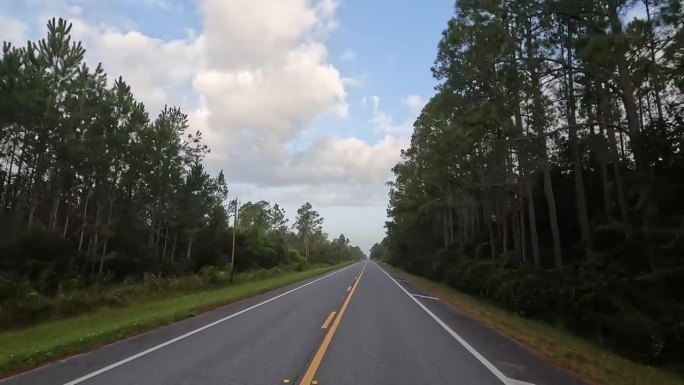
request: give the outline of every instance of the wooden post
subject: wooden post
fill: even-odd
[[[308,242],[308,235],[309,234],[305,235],[305,265],[308,265],[308,257],[309,253]]]
[[[234,225],[232,239],[232,244],[231,261],[230,265],[231,269],[231,277],[230,279],[232,283],[234,273],[235,250],[236,246],[236,235],[238,224],[238,207],[239,203],[237,197],[234,201]]]

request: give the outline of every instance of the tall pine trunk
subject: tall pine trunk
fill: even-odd
[[[602,190],[604,211],[609,219],[613,218],[612,217],[612,208],[610,195],[611,191],[607,163],[601,160],[599,166],[602,184]]]
[[[162,219],[160,218],[158,221],[158,225],[157,225],[155,234],[156,238],[154,250],[154,256],[155,262],[159,257],[159,248],[161,236]]]
[[[177,233],[174,233],[174,238],[171,251],[170,260],[171,264],[175,263],[174,262],[175,252],[177,240]]]
[[[496,237],[494,233],[494,227],[492,221],[492,212],[488,209],[490,205],[483,205],[483,219],[486,223],[489,239],[491,257],[493,260],[496,256],[497,251],[496,248]]]
[[[525,187],[531,183],[531,177],[527,177],[528,169],[528,152],[524,149],[517,149],[519,176],[520,204],[521,240],[522,246],[521,255],[523,262],[527,262],[526,231],[526,224],[524,210],[524,201],[523,196],[528,202],[528,207],[530,220],[535,220],[534,225],[530,225],[530,241],[532,245],[535,261],[539,261],[539,246],[536,225],[535,210],[531,187],[528,192]],[[516,89],[513,90],[513,101],[512,108],[514,120],[518,135],[521,138],[525,137],[525,131],[523,125],[522,115],[521,111],[522,105],[520,93],[524,86],[522,79],[519,75],[517,50],[514,50],[511,55],[511,62],[513,66],[513,72],[516,77],[514,82]],[[520,53],[520,59],[522,59],[522,53]]]
[[[446,249],[449,245],[449,233],[448,224],[447,211],[443,211],[442,215],[443,221],[443,238],[444,248]]]
[[[656,42],[654,37],[653,26],[650,4],[650,0],[644,0],[646,14],[649,27],[649,52],[653,70],[652,71],[653,88],[658,117],[659,124],[663,125],[663,110],[661,97],[662,87],[660,79],[660,70],[656,58]]]
[[[632,228],[629,213],[629,209],[624,182],[622,178],[620,159],[618,151],[618,145],[614,128],[609,118],[610,115],[606,101],[608,96],[605,90],[605,86],[601,84],[600,89],[599,100],[599,115],[606,124],[605,125],[608,141],[608,150],[614,176],[619,209],[626,237],[631,237],[632,233]]]
[[[94,223],[94,233],[92,238],[93,240],[93,245],[92,249],[93,251],[92,255],[95,256],[97,252],[99,239],[100,221],[101,206],[100,201],[98,198],[96,201],[96,211]]]
[[[83,250],[82,249],[83,242],[85,229],[87,225],[87,213],[89,202],[90,196],[89,192],[85,192],[86,196],[83,211],[82,220],[82,224],[80,232],[79,245],[79,251]]]
[[[537,268],[541,268],[541,260],[539,246],[537,227],[536,218],[536,214],[534,202],[534,198],[532,186],[532,180],[530,179],[525,183],[526,193],[528,205],[528,213],[530,228],[530,234],[531,242],[534,264]]]
[[[627,49],[622,28],[622,23],[619,17],[617,0],[608,0],[608,15],[610,23],[611,31],[618,42],[615,46],[615,61],[617,65],[618,73],[618,77],[617,82],[626,115],[628,128],[636,169],[637,176],[643,178],[646,167],[642,153],[642,143],[638,112],[635,96],[635,88],[632,82],[630,71],[626,58]],[[640,184],[644,187],[645,181],[642,179]],[[643,194],[645,190],[643,188],[639,190]],[[645,199],[645,196],[641,196],[640,199]]]
[[[188,240],[188,244],[186,254],[186,259],[189,260],[191,259],[193,242],[194,241],[192,237],[191,236]]]
[[[69,222],[70,219],[69,212],[67,212],[64,224],[63,231],[63,237],[65,237],[66,239],[67,235]]]
[[[511,215],[511,229],[513,241],[513,250],[515,255],[520,262],[521,259],[521,235],[520,228],[519,217],[514,211]]]
[[[475,241],[475,237],[477,226],[477,222],[478,216],[477,211],[474,203],[470,208],[470,232],[472,239],[470,240]]]
[[[61,190],[54,199],[53,197],[53,203],[51,208],[49,222],[48,220],[50,230],[53,230],[57,228],[58,220],[58,216],[61,199]]]
[[[454,243],[455,234],[454,229],[454,225],[453,210],[449,209],[449,226],[450,244]],[[459,233],[460,235],[460,225],[459,227]],[[459,218],[457,215],[457,220],[459,220]],[[459,239],[461,239],[461,236],[459,235]]]
[[[149,230],[150,230],[148,237],[147,246],[147,254],[148,258],[152,258],[153,256],[154,250],[153,245],[154,247],[154,237],[156,229],[156,214],[154,210],[153,209],[151,217]]]
[[[10,189],[12,185],[11,181],[14,163],[16,147],[16,141],[12,141],[12,149],[10,153],[10,161],[7,174],[6,182],[3,182],[3,194],[0,200],[1,206],[4,209],[9,209],[8,205],[10,201]]]
[[[550,167],[548,158],[545,131],[545,114],[541,90],[539,70],[536,55],[532,38],[531,25],[526,36],[527,48],[527,64],[531,79],[531,89],[533,106],[532,111],[533,116],[532,123],[538,138],[537,140],[539,153],[542,161],[542,165],[543,187],[547,203],[553,245],[554,261],[556,267],[561,267],[563,263],[560,232],[559,230],[555,198],[549,168]]]
[[[555,267],[559,268],[563,266],[560,232],[559,230],[556,206],[551,180],[550,171],[546,165],[543,171],[543,180],[544,190],[546,197],[549,214],[550,225],[552,234],[554,258]]]
[[[569,22],[566,39],[567,63],[567,116],[573,165],[577,215],[579,221],[581,242],[584,249],[586,258],[590,260],[593,259],[590,225],[586,200],[579,142],[577,131],[576,110],[576,105],[574,85],[573,60],[573,37],[574,29],[571,22]],[[558,268],[563,262],[557,263]]]
[[[508,254],[509,232],[508,216],[505,212],[501,214],[503,219],[502,224],[503,229],[502,233],[502,251],[504,255]]]
[[[162,257],[162,262],[165,262],[166,258],[167,244],[168,240],[168,236],[169,226],[167,222],[165,230],[165,234],[163,246]]]
[[[110,203],[107,218],[106,231],[101,255],[100,259],[99,274],[103,273],[104,260],[106,256],[109,237],[112,214],[113,208],[113,199],[110,199]]]

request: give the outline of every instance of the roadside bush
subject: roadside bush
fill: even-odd
[[[52,305],[52,301],[48,298],[35,291],[28,291],[17,297],[3,301],[0,305],[0,327],[4,328],[14,324],[24,324],[29,323],[36,319],[44,319],[46,314],[50,314]]]
[[[0,329],[6,329],[16,326],[21,326],[46,320],[46,318],[58,318],[78,315],[99,308],[125,306],[131,299],[171,293],[186,293],[211,288],[230,285],[230,270],[211,266],[203,266],[197,274],[172,277],[163,277],[158,274],[145,273],[142,279],[129,277],[116,284],[114,275],[101,277],[91,282],[84,282],[76,278],[61,282],[57,293],[51,296],[42,294],[27,280],[19,280],[8,275],[0,276]],[[244,282],[272,277],[286,271],[292,271],[300,266],[276,267],[269,269],[256,269],[236,274],[233,280]],[[310,268],[317,267],[311,264]]]
[[[504,258],[498,259],[473,259],[460,256],[449,265],[443,267],[443,282],[459,291],[491,300],[507,310],[526,317],[534,318],[593,340],[625,356],[650,364],[676,362],[683,352],[684,322],[684,306],[666,298],[653,296],[661,287],[650,287],[646,278],[637,282],[625,278],[621,267],[602,267],[600,275],[585,266],[576,266],[558,270],[546,270],[542,272],[530,267],[517,265]]]
[[[242,281],[248,281],[268,278],[273,276],[284,271],[280,267],[276,266],[270,269],[261,269],[248,271],[240,273],[235,276],[235,280]],[[296,271],[301,271],[300,269]]]

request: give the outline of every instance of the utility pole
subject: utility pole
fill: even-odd
[[[308,235],[309,234],[305,235],[305,265],[308,265],[308,257],[309,253],[308,240]]]
[[[233,282],[234,270],[235,253],[236,243],[236,235],[238,227],[238,210],[239,202],[237,198],[232,201],[234,210],[234,225],[232,237],[232,244],[231,261],[230,265],[231,269],[231,274],[230,281]]]

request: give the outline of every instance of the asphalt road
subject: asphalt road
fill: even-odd
[[[69,384],[123,385],[128,384],[190,384],[194,385],[231,384],[265,385],[286,383],[331,385],[344,384],[392,385],[409,384],[518,385],[574,385],[585,384],[570,374],[554,367],[520,346],[434,298],[430,298],[405,282],[394,278],[372,262],[360,262],[325,276],[301,282],[123,341],[4,380],[0,384]]]

